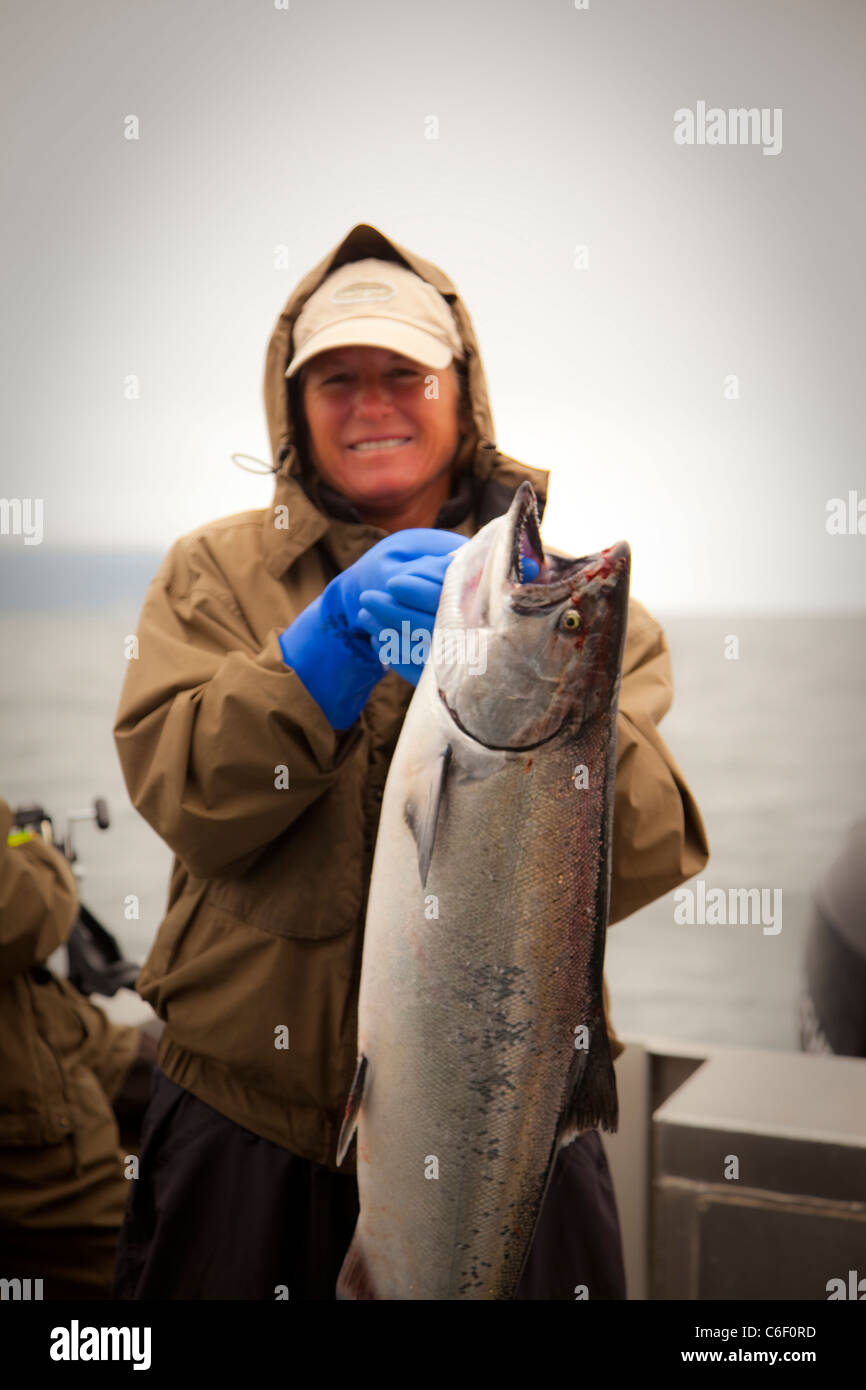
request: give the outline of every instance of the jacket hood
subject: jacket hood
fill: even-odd
[[[549,472],[527,467],[497,451],[485,376],[471,320],[452,282],[438,267],[396,243],[370,224],[358,224],[296,285],[277,320],[267,348],[264,381],[264,398],[278,494],[285,495],[287,489],[279,482],[296,480],[319,511],[327,498],[329,511],[347,521],[353,520],[354,507],[320,480],[306,478],[299,443],[298,423],[293,417],[291,384],[284,375],[291,359],[293,327],[306,301],[333,270],[348,262],[371,257],[400,263],[433,285],[450,306],[460,334],[465,356],[472,417],[472,430],[462,437],[454,467],[457,475],[469,474],[477,528],[506,509],[514,490],[525,477],[534,485],[541,515],[546,501]]]

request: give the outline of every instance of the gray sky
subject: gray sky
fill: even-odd
[[[865,6],[853,3],[607,3],[443,1],[434,6],[292,0],[288,10],[246,0],[36,3],[6,8],[0,47],[4,213],[3,497],[42,497],[46,540],[28,552],[34,566],[48,547],[163,548],[202,520],[269,503],[273,483],[236,470],[232,450],[269,458],[262,394],[263,355],[276,318],[291,287],[357,221],[367,221],[444,268],[460,289],[479,335],[500,449],[553,474],[543,536],[555,547],[581,554],[626,537],[633,547],[633,593],[663,610],[866,608],[866,535],[828,535],[827,501],[866,493],[863,436],[864,243]],[[675,144],[675,111],[699,106],[781,111],[781,150],[765,155],[760,144]],[[127,375],[139,377],[140,400],[123,398]],[[124,119],[138,117],[140,139],[124,139]],[[575,246],[587,246],[588,268],[575,268]],[[728,376],[738,377],[739,399],[725,399]],[[429,116],[438,117],[439,139],[424,138]]]

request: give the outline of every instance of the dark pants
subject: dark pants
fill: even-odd
[[[355,1174],[336,1174],[242,1128],[166,1078],[157,1067],[152,1097],[143,1128],[139,1178],[132,1183],[118,1246],[114,1297],[129,1299],[275,1299],[282,1286],[293,1300],[330,1300],[358,1216],[358,1195]],[[594,1130],[560,1151],[517,1296],[521,1299],[575,1299],[575,1286],[586,1285],[590,1299],[625,1299],[625,1284],[615,1199],[600,1138]]]

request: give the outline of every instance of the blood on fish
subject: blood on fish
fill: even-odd
[[[602,559],[596,564],[582,571],[582,579],[589,580],[598,577],[607,578],[624,568],[622,556],[612,560],[607,558],[614,547],[608,547],[600,552]]]

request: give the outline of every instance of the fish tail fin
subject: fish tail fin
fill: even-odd
[[[377,1298],[357,1226],[343,1262],[336,1285],[336,1297],[338,1301],[373,1300]]]

